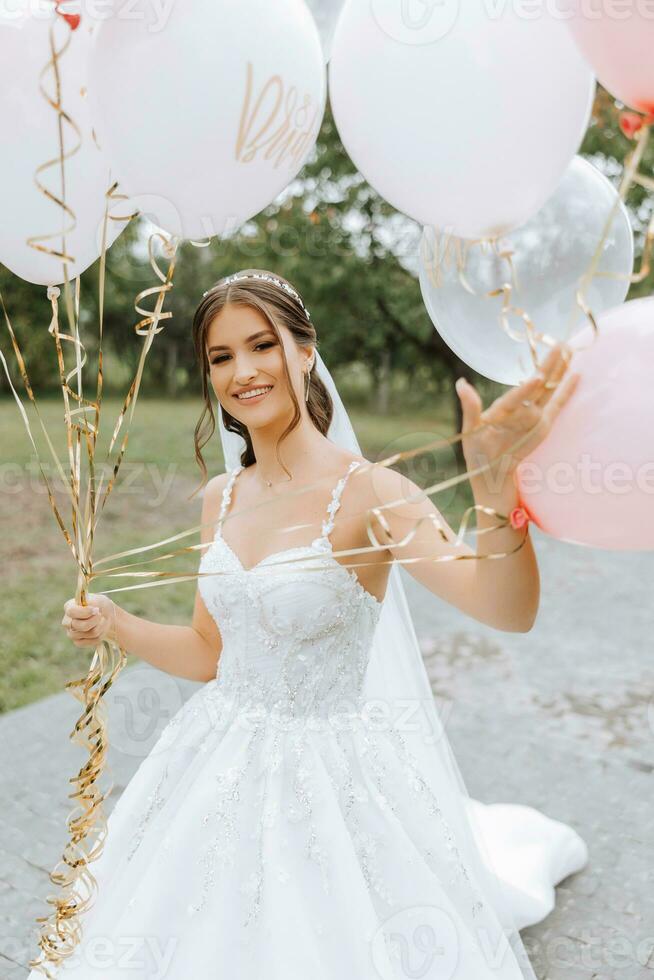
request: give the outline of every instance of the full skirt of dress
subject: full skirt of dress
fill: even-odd
[[[83,941],[55,975],[71,980],[180,980],[228,977],[237,980],[393,980],[419,975],[454,980],[495,978],[477,949],[469,946],[450,897],[464,887],[452,852],[448,855],[424,786],[414,779],[390,733],[263,723],[235,711],[215,680],[199,688],[174,716],[132,778],[109,817],[104,852],[90,867],[99,887],[91,909],[82,916]],[[574,830],[527,806],[470,802],[474,816],[519,928],[541,920],[554,906],[554,884],[587,863],[586,845]],[[415,938],[426,924],[439,941],[438,972],[407,972],[408,957],[434,955]],[[28,980],[43,977],[34,970]],[[442,867],[452,872],[444,881]]]

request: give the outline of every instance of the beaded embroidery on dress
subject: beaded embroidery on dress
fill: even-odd
[[[308,545],[271,554],[247,570],[221,534],[240,464],[232,470],[225,487],[214,538],[200,562],[199,586],[206,605],[219,627],[223,642],[216,678],[199,688],[169,722],[110,814],[105,850],[91,868],[100,886],[94,907],[85,918],[83,940],[60,972],[73,980],[138,980],[225,977],[245,980],[404,980],[411,975],[458,980],[521,980],[523,974],[512,954],[483,949],[483,936],[493,936],[494,915],[464,863],[440,802],[395,728],[381,725],[366,713],[362,695],[370,653],[383,606],[332,553],[330,536],[346,482],[360,461],[353,461],[334,489],[321,535]],[[432,956],[432,968],[421,973],[408,962],[402,934],[420,929],[422,956]]]

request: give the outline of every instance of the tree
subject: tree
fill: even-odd
[[[421,228],[396,211],[369,186],[343,149],[328,103],[317,143],[299,177],[271,204],[229,239],[215,239],[208,248],[197,248],[185,241],[179,250],[172,293],[166,299],[165,309],[174,312],[153,344],[142,392],[169,395],[198,391],[198,373],[191,341],[192,316],[204,290],[219,278],[246,266],[274,270],[295,283],[305,298],[318,329],[321,350],[332,370],[358,362],[368,373],[379,411],[390,410],[392,382],[401,377],[410,379],[412,389],[431,394],[441,385],[450,391],[460,429],[460,404],[453,383],[460,374],[483,388],[483,380],[449,349],[433,326],[423,303],[414,266]],[[143,341],[133,330],[141,316],[133,309],[136,294],[159,283],[148,261],[145,240],[147,222],[133,220],[107,253],[104,329],[105,343],[125,365],[125,377],[133,377]],[[35,385],[46,386],[57,376],[48,328],[49,310],[44,289],[27,285],[0,268],[0,287],[28,344]],[[622,135],[612,98],[600,87],[581,151],[616,180],[632,144]],[[89,354],[95,350],[97,334],[99,261],[82,276],[82,313]],[[643,187],[634,187],[628,198],[640,249],[653,204]],[[631,296],[654,292],[653,271],[645,281],[632,287]],[[654,168],[654,146],[650,146],[643,165],[648,173]],[[142,302],[146,309],[154,308],[152,295]],[[165,269],[168,261],[160,256],[160,266]]]

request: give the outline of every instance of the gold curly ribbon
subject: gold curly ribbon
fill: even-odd
[[[56,344],[64,404],[70,463],[69,478],[63,478],[73,507],[72,534],[59,522],[72,546],[78,565],[77,602],[86,606],[88,588],[93,575],[92,550],[99,515],[115,485],[127,445],[146,358],[154,336],[162,330],[159,322],[170,317],[172,313],[162,311],[165,298],[172,288],[178,241],[164,239],[164,251],[170,260],[165,274],[159,267],[153,253],[153,240],[162,236],[157,232],[149,238],[148,247],[151,265],[161,284],[141,291],[134,302],[136,312],[142,317],[135,326],[135,332],[145,337],[137,370],[116,422],[107,455],[111,454],[124,423],[124,436],[113,465],[111,480],[101,495],[102,479],[96,487],[95,460],[97,438],[100,428],[102,385],[103,381],[101,345],[99,349],[96,399],[90,403],[82,397],[82,344],[76,326],[74,334],[61,334],[58,327],[57,288],[48,290],[52,305],[51,329]],[[80,916],[90,908],[97,883],[88,866],[102,854],[106,833],[106,821],[103,805],[113,785],[102,794],[98,782],[106,767],[108,736],[103,697],[127,662],[127,652],[111,641],[105,640],[97,646],[86,677],[68,682],[64,687],[83,704],[83,711],[69,737],[89,752],[89,759],[72,780],[77,790],[70,795],[79,804],[66,820],[70,838],[59,863],[50,874],[50,881],[61,889],[61,894],[46,899],[55,908],[51,916],[36,918],[43,927],[39,943],[45,962],[58,964],[71,955],[81,939]],[[81,511],[81,435],[86,439],[88,477],[83,515]],[[66,376],[62,340],[74,343],[77,361],[76,370]],[[13,330],[12,337],[33,402],[35,400]],[[29,965],[53,979],[43,960],[32,960]],[[140,305],[144,298],[156,296],[154,309],[150,311]],[[72,394],[81,403],[78,409],[70,409],[68,397]],[[68,383],[77,374],[78,392],[73,391]],[[73,416],[84,412],[84,425],[77,422]],[[88,408],[94,410],[94,420],[90,422],[85,413]],[[106,251],[106,241],[103,235],[103,263]],[[75,447],[71,436],[74,430],[77,438]],[[100,318],[100,342],[102,338],[102,322]],[[107,207],[112,192],[107,193]],[[29,422],[22,411],[28,430]],[[30,431],[31,444],[36,447]],[[104,275],[100,280],[103,291]]]
[[[49,28],[50,59],[39,75],[39,90],[52,109],[57,112],[59,147],[59,155],[38,166],[33,176],[37,189],[67,215],[71,222],[65,230],[27,238],[26,243],[37,250],[61,259],[65,263],[73,263],[75,258],[67,253],[65,242],[66,233],[70,233],[76,226],[75,216],[72,210],[66,203],[64,160],[69,158],[79,151],[82,142],[80,129],[62,106],[61,80],[59,66],[59,60],[71,44],[72,34],[70,30],[66,32],[66,41],[60,49],[56,47],[53,28]],[[61,191],[59,195],[52,191],[38,179],[38,174],[53,167],[59,167],[61,174]],[[66,153],[63,149],[63,132],[64,124],[68,125],[77,136],[77,143]],[[42,79],[51,70],[54,78],[55,93],[53,98],[42,85]],[[62,243],[60,251],[44,246],[41,242],[61,237]]]
[[[104,595],[196,580],[200,578],[233,574],[221,571],[188,573],[181,575],[176,572],[134,571],[135,566],[166,561],[176,556],[209,548],[212,542],[202,543],[181,548],[139,562],[99,569],[113,561],[148,552],[193,535],[205,527],[213,527],[216,522],[206,522],[149,545],[119,552],[96,561],[93,577],[148,579],[146,583],[103,590]],[[407,545],[426,521],[434,525],[443,540],[448,540],[443,522],[433,513],[415,520],[413,527],[401,541],[393,541],[383,511],[414,500],[412,496],[403,496],[379,506],[355,513],[364,515],[370,547],[334,550],[330,552],[335,558],[355,556]],[[512,453],[528,440],[534,429],[530,429],[517,439],[510,448],[477,468],[420,489],[419,497],[440,492],[490,470],[508,454]],[[434,440],[413,449],[395,453],[375,462],[366,461],[357,468],[357,473],[362,473],[374,468],[391,466],[430,450],[452,445],[464,437],[461,432],[451,437]],[[494,552],[486,554],[446,555],[412,558],[392,558],[378,564],[412,564],[418,561],[441,562],[445,561],[497,559],[510,556],[523,547],[527,538],[526,533],[517,547],[507,552]],[[478,537],[509,526],[509,517],[487,506],[475,504],[465,510],[456,535],[456,545],[460,544],[467,529],[473,513],[480,512],[497,517],[501,523],[475,531]],[[286,491],[290,497],[298,496],[322,487],[325,481],[319,480],[295,490]],[[307,556],[277,561],[265,569],[284,569],[299,562],[307,563]],[[383,526],[390,540],[380,544],[372,525],[373,516]],[[239,516],[249,515],[272,504],[274,500],[267,500],[239,512]],[[280,532],[290,532],[312,527],[309,522],[284,526]],[[487,428],[490,423],[484,422],[464,433],[466,437]],[[370,564],[365,562],[347,562],[348,569]],[[307,571],[319,571],[318,567],[307,566]],[[224,519],[226,524],[234,515],[228,513]]]
[[[652,250],[654,246],[654,213],[651,218],[646,231],[639,272],[633,272],[627,277],[614,273],[602,272],[597,269],[604,246],[620,203],[624,203],[631,188],[636,184],[654,192],[654,180],[641,173],[640,168],[650,137],[652,125],[650,121],[641,127],[636,136],[635,145],[627,157],[615,200],[605,222],[603,230],[590,263],[577,292],[577,303],[589,320],[597,336],[598,328],[595,317],[589,309],[585,297],[586,289],[594,276],[624,279],[633,284],[643,281],[650,272]]]
[[[134,301],[135,309],[143,317],[135,326],[135,332],[145,338],[135,376],[131,384],[119,413],[110,441],[105,462],[109,459],[129,410],[129,418],[124,436],[113,465],[113,473],[96,511],[96,523],[115,484],[118,473],[127,448],[129,433],[129,428],[132,423],[146,359],[155,335],[161,332],[160,321],[172,318],[171,311],[163,312],[165,297],[172,289],[179,239],[166,237],[161,232],[155,232],[148,238],[148,255],[151,266],[162,285],[150,287],[138,293]],[[153,252],[153,242],[158,239],[163,243],[163,250],[169,261],[168,268],[165,273],[160,269]],[[154,311],[149,311],[139,305],[147,296],[156,296]],[[99,497],[102,486],[103,475],[96,491]]]
[[[454,238],[451,233],[445,233],[443,252],[439,252],[438,240],[440,233],[434,228],[436,244],[432,255],[428,253],[424,235],[420,245],[420,259],[431,282],[436,288],[441,288],[443,281],[443,269],[455,266],[461,287],[472,295],[480,295],[470,283],[466,272],[468,255],[473,247],[489,249],[507,265],[507,276],[502,285],[483,294],[487,298],[501,297],[502,302],[497,314],[500,327],[512,341],[528,344],[534,369],[538,370],[541,366],[538,357],[537,342],[552,349],[559,341],[554,337],[538,330],[532,318],[526,310],[513,304],[512,297],[517,288],[517,274],[513,258],[515,251],[506,238],[491,238],[485,237],[467,240]],[[518,331],[511,326],[510,318],[517,318],[524,326],[524,330]]]
[[[55,92],[52,97],[40,83],[41,93],[58,116],[59,155],[36,168],[36,188],[60,209],[68,221],[63,232],[30,237],[26,243],[62,262],[68,333],[60,329],[59,312],[60,287],[52,286],[46,290],[52,313],[48,330],[54,341],[63,400],[69,472],[65,472],[40,413],[23,356],[1,293],[0,303],[22,380],[71,505],[70,525],[65,521],[44,468],[26,412],[12,381],[4,354],[0,350],[0,358],[46,486],[50,507],[78,568],[76,600],[86,606],[88,585],[93,573],[92,554],[98,515],[113,488],[123,458],[146,357],[156,333],[162,331],[159,322],[172,316],[162,308],[172,284],[178,240],[164,239],[164,252],[170,260],[166,273],[161,271],[152,252],[153,239],[162,235],[151,235],[148,246],[151,265],[161,284],[139,292],[133,304],[141,317],[134,330],[145,338],[138,369],[124,403],[109,448],[110,455],[124,421],[126,432],[113,468],[112,480],[101,499],[95,483],[95,453],[100,424],[103,378],[102,347],[107,234],[108,220],[129,222],[138,212],[122,215],[109,214],[110,203],[127,197],[116,192],[116,182],[106,192],[99,285],[100,301],[98,367],[95,400],[83,397],[83,370],[88,356],[79,334],[80,280],[76,277],[72,293],[67,266],[75,260],[66,248],[66,236],[77,226],[74,211],[66,201],[65,161],[80,149],[80,129],[62,105],[59,61],[71,39],[58,49],[50,27],[50,59],[40,76],[53,72]],[[70,681],[64,686],[84,707],[69,738],[88,751],[88,761],[70,781],[75,787],[70,797],[78,802],[66,820],[70,838],[49,879],[60,891],[46,899],[55,911],[36,920],[42,927],[39,943],[41,957],[30,961],[29,966],[53,980],[52,965],[56,967],[72,953],[82,937],[81,915],[90,908],[97,884],[89,865],[102,854],[107,826],[103,805],[113,785],[104,793],[99,790],[99,779],[106,767],[108,743],[104,696],[126,662],[126,652],[109,640],[97,645],[86,677]],[[39,173],[58,165],[61,175],[61,193],[52,192],[39,178]],[[77,133],[78,141],[70,151],[64,152],[63,124]],[[84,495],[82,489],[82,438],[88,462],[88,479]],[[74,346],[74,369],[66,372],[65,343]],[[142,300],[155,296],[154,311],[141,307]],[[60,249],[42,244],[61,235]]]
[[[508,242],[501,238],[458,239],[449,232],[444,233],[443,251],[439,253],[439,232],[434,228],[436,244],[432,256],[428,254],[423,236],[420,248],[420,259],[434,288],[442,288],[442,270],[455,265],[460,284],[470,294],[479,295],[470,284],[466,275],[467,256],[472,247],[490,248],[507,263],[508,276],[501,286],[483,294],[488,298],[501,297],[501,306],[498,312],[499,326],[514,342],[527,342],[535,371],[542,367],[538,357],[538,343],[551,350],[559,341],[555,337],[539,330],[526,309],[513,305],[512,294],[517,288],[515,266],[513,260],[514,250]],[[575,304],[586,318],[593,331],[590,343],[576,346],[577,351],[586,349],[594,343],[598,335],[597,320],[587,301],[586,292],[593,277],[604,277],[625,280],[632,284],[644,281],[651,269],[651,258],[654,247],[654,213],[650,220],[645,238],[639,271],[627,275],[601,271],[597,269],[607,239],[620,204],[624,203],[630,189],[636,184],[654,192],[654,179],[641,173],[639,169],[651,133],[652,117],[644,117],[642,126],[637,132],[635,145],[627,157],[618,191],[605,222],[590,263],[576,290]],[[517,318],[524,326],[523,332],[512,329],[510,317]],[[571,321],[568,326],[568,339],[572,328]]]

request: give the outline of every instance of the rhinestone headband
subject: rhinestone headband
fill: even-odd
[[[257,273],[249,274],[234,274],[221,281],[218,285],[228,285],[234,282],[249,279],[257,279],[271,282],[281,288],[288,294],[295,298],[302,308],[306,316],[307,320],[310,320],[310,314],[298,293],[286,283],[276,277],[267,274]],[[203,298],[207,296],[215,286],[203,293]]]

